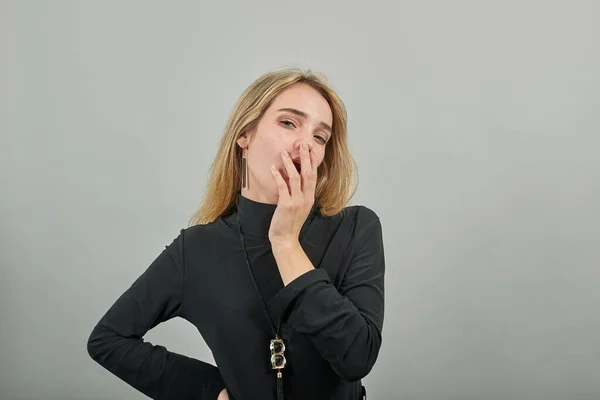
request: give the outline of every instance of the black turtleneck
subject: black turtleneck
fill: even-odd
[[[281,335],[286,344],[287,365],[283,371],[283,387],[286,400],[357,400],[361,398],[361,379],[369,373],[379,353],[384,314],[384,276],[385,266],[381,224],[376,214],[365,206],[350,206],[334,217],[323,217],[314,209],[302,228],[300,244],[315,268],[284,286],[268,238],[268,230],[276,205],[259,203],[239,195],[237,207],[229,214],[212,223],[183,229],[131,286],[121,295],[100,320],[89,337],[88,352],[98,363],[130,385],[153,399],[216,400],[220,391],[226,387],[231,400],[267,400],[276,398],[276,375],[269,362],[269,341],[273,338],[272,331],[252,283],[239,234],[238,217],[243,231],[250,267],[274,323],[281,326]],[[217,366],[169,351],[165,347],[147,342],[142,338],[149,329],[174,317],[181,317],[195,325],[212,352]]]

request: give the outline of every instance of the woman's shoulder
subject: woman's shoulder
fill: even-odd
[[[215,237],[215,235],[224,235],[230,230],[226,218],[220,217],[216,221],[204,224],[192,225],[182,229],[181,232],[187,237],[194,238]]]
[[[319,216],[323,220],[332,223],[341,223],[360,226],[371,225],[372,223],[379,222],[379,215],[371,208],[365,205],[359,204],[349,205],[345,207],[338,213],[332,216]]]
[[[319,213],[315,226],[315,230],[326,236],[329,235],[333,237],[344,238],[355,245],[366,240],[376,232],[381,230],[381,224],[378,214],[371,208],[365,205],[359,204],[345,206],[340,212],[331,216],[324,216]]]
[[[228,229],[226,224],[221,217],[219,219],[213,222],[205,224],[200,224],[188,226],[180,229],[176,239],[183,248],[187,248],[190,246],[195,247],[201,243],[211,243],[215,244],[215,240],[219,240],[220,236],[224,239],[231,237],[230,229]]]
[[[349,216],[362,223],[368,223],[379,220],[378,214],[371,208],[365,205],[351,205],[344,208],[344,210],[348,212]]]

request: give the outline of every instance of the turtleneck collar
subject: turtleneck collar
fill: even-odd
[[[245,197],[238,190],[237,203],[237,215],[244,236],[249,239],[251,243],[257,244],[269,241],[268,237],[271,221],[277,207],[277,204],[271,204],[258,202]],[[314,205],[310,213],[301,230],[302,233],[307,228],[315,215],[319,214],[319,209],[317,205]]]
[[[241,227],[245,236],[263,236],[268,239],[268,234],[271,221],[277,205],[258,202],[245,197],[238,191],[237,210]]]

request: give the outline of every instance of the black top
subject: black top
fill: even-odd
[[[215,400],[222,389],[226,387],[232,400],[268,400],[276,397],[276,371],[271,369],[269,344],[273,334],[251,280],[238,231],[237,212],[241,223],[251,268],[275,324],[282,323],[281,336],[285,342],[287,363],[283,372],[283,387],[286,400],[356,400],[360,398],[361,379],[369,373],[379,353],[384,315],[384,276],[385,266],[381,224],[377,215],[365,206],[349,206],[333,217],[322,217],[314,207],[301,232],[301,245],[315,268],[284,287],[268,238],[270,222],[276,206],[252,201],[240,195],[234,211],[212,223],[183,229],[127,291],[121,295],[93,329],[87,347],[91,357],[116,376],[153,399]],[[145,333],[158,324],[175,317],[184,318],[196,327],[211,350],[217,366],[168,351],[165,347],[142,340]]]

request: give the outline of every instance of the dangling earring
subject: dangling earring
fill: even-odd
[[[242,188],[246,188],[248,182],[247,181],[247,149],[243,149],[242,160]]]

